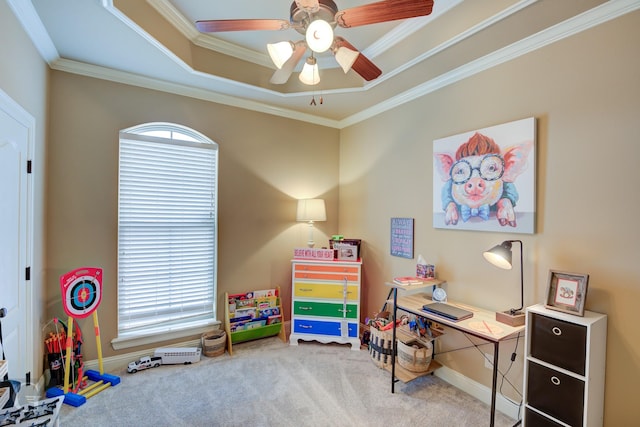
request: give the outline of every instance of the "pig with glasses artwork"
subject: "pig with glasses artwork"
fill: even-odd
[[[461,221],[465,223],[476,217],[473,221],[492,221],[492,214],[501,226],[517,227],[516,212],[519,196],[515,180],[527,168],[527,161],[533,147],[533,141],[526,141],[503,149],[490,137],[476,131],[467,141],[463,143],[452,153],[434,152],[436,170],[444,183],[441,190],[441,198],[445,224],[455,226]]]

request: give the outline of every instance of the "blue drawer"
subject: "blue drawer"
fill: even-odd
[[[342,322],[325,321],[321,321],[302,319],[294,319],[293,332],[297,333],[336,336],[342,336],[341,331],[341,326]],[[357,324],[350,322],[348,325],[348,337],[358,337],[358,331]]]

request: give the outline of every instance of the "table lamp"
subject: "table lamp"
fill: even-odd
[[[523,299],[524,297],[523,274],[523,248],[522,241],[518,240],[507,240],[483,253],[484,258],[493,265],[503,269],[512,269],[512,243],[520,243],[520,287],[521,303],[519,308],[515,308],[502,312],[496,312],[496,321],[507,324],[511,326],[517,326],[524,325],[525,321],[525,315],[523,311],[524,305]]]
[[[315,244],[313,237],[313,223],[316,221],[326,221],[326,214],[325,203],[323,199],[302,199],[298,200],[296,220],[308,222],[309,226],[309,239],[307,243],[308,247],[312,248]]]

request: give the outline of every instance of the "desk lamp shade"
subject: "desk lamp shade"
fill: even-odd
[[[504,242],[495,246],[489,250],[484,252],[483,255],[486,260],[492,264],[500,268],[505,269],[512,269],[512,244],[508,241]]]
[[[525,320],[525,316],[522,310],[524,307],[523,297],[524,299],[523,274],[523,254],[522,241],[518,240],[507,240],[483,253],[484,258],[493,265],[502,269],[512,269],[512,243],[520,243],[520,289],[521,303],[519,308],[513,308],[507,311],[496,313],[496,320],[500,322],[514,326],[519,326],[524,324]]]
[[[318,221],[326,221],[326,211],[324,199],[302,199],[298,201],[296,219],[298,221],[308,222],[309,226],[309,239],[307,243],[308,247],[312,247],[316,244],[313,239],[313,222]]]

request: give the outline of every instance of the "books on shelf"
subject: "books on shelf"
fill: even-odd
[[[423,278],[421,278],[413,276],[403,276],[401,277],[396,277],[392,280],[395,284],[404,285],[408,285],[421,284],[426,280]]]
[[[267,325],[282,322],[281,317],[280,308],[278,304],[278,293],[275,288],[239,294],[228,295],[229,322],[230,332],[234,332],[243,330],[247,330]]]
[[[413,276],[403,276],[399,277],[395,277],[392,282],[397,285],[401,285],[405,286],[416,285],[432,284],[436,285],[441,283],[443,281],[432,278],[424,278]]]

